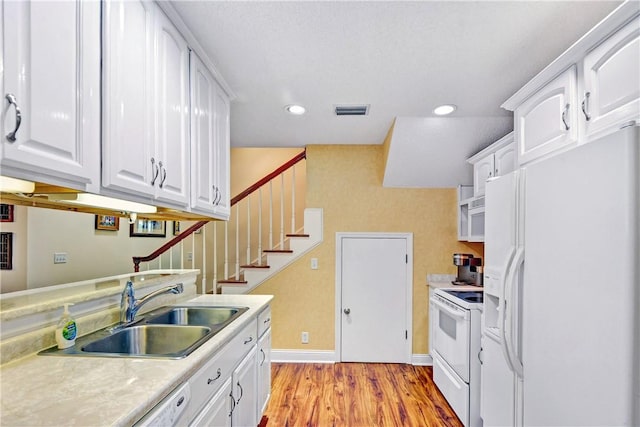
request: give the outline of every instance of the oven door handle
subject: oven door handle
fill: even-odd
[[[431,300],[431,304],[432,304],[439,309],[444,311],[453,317],[461,319],[466,320],[468,316],[467,310],[461,309],[457,310],[449,306],[434,298]]]

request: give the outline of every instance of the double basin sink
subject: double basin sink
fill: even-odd
[[[77,339],[75,345],[66,349],[51,348],[38,353],[44,355],[91,356],[116,357],[134,357],[179,359],[188,355],[246,311],[247,307],[172,306],[152,311],[139,320],[129,325],[123,327],[107,328]]]

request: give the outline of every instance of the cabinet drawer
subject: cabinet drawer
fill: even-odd
[[[198,413],[200,409],[231,375],[236,366],[257,342],[257,334],[255,318],[226,345],[217,353],[191,378],[190,383],[193,398],[190,409],[194,415]]]
[[[271,310],[269,306],[259,314],[258,319],[258,337],[260,337],[270,328],[271,324]]]

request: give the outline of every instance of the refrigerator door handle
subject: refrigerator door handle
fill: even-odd
[[[499,329],[500,346],[502,350],[504,358],[510,370],[515,372],[515,368],[513,367],[508,353],[508,349],[506,345],[507,336],[506,338],[505,324],[507,309],[507,305],[506,298],[507,294],[506,290],[507,286],[507,280],[514,258],[516,252],[516,248],[511,246],[505,270],[501,273],[501,281],[500,286],[502,291],[499,300],[498,305],[499,317],[498,321]]]
[[[514,337],[515,316],[514,309],[517,305],[514,300],[514,292],[519,270],[524,261],[524,248],[520,247],[517,251],[509,273],[506,282],[508,289],[505,289],[505,296],[508,295],[510,303],[503,319],[503,333],[505,338],[504,343],[509,363],[514,373],[521,378],[523,377],[523,366],[515,348]]]

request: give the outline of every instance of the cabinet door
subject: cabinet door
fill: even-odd
[[[576,68],[574,65],[540,90],[515,110],[515,136],[517,147],[518,164],[521,165],[573,144],[577,141],[577,119],[578,109],[576,103]]]
[[[229,219],[230,209],[230,104],[227,96],[217,84],[216,87],[215,100],[216,132],[214,158],[215,176],[215,180],[214,184],[218,195],[215,205],[215,211],[218,217],[225,219]]]
[[[257,411],[257,420],[260,420],[267,407],[271,393],[271,329],[269,328],[260,339],[258,343],[258,348],[259,350],[257,355],[258,371],[258,388]]]
[[[97,2],[72,1],[64,2],[9,2],[2,2],[2,14],[3,71],[0,75],[2,88],[2,133],[0,145],[0,163],[4,174],[85,190],[99,187],[100,138],[100,8]],[[7,99],[10,94],[17,105],[11,105]],[[16,111],[20,108],[21,122],[19,126]],[[6,137],[14,131],[16,137]]]
[[[231,378],[228,378],[222,386],[220,390],[215,394],[198,415],[191,422],[188,426],[201,426],[206,427],[210,426],[221,427],[231,427],[231,416],[233,405],[231,395],[232,386],[231,385]]]
[[[516,161],[515,156],[515,147],[513,143],[496,151],[494,155],[494,176],[498,176],[505,175],[515,170]]]
[[[182,206],[188,205],[190,195],[188,191],[190,158],[189,153],[189,49],[186,41],[161,10],[157,10],[155,22],[158,51],[155,67],[157,80],[156,93],[156,108],[157,120],[155,152],[159,168],[159,174],[156,184],[156,198],[165,201]]]
[[[485,192],[485,184],[488,178],[492,177],[494,173],[494,158],[493,154],[490,154],[473,165],[474,175],[474,196],[482,196]]]
[[[152,183],[159,172],[159,159],[154,158],[155,120],[153,113],[154,97],[154,15],[156,6],[152,2],[140,1],[118,1],[108,0],[103,3],[103,144],[102,171],[103,187],[122,191],[151,199],[155,191]]]
[[[640,16],[635,19],[597,47],[586,56],[584,62],[584,97],[582,101],[582,118],[585,124],[585,136],[591,136],[595,134],[612,128],[616,129],[621,125],[631,120],[637,120],[640,116]]]
[[[226,95],[216,82],[212,74],[204,63],[192,51],[191,56],[191,96],[192,122],[191,142],[192,156],[191,160],[192,172],[191,206],[194,211],[228,220],[229,211],[229,103]]]
[[[232,413],[232,426],[254,426],[258,425],[256,417],[257,394],[256,357],[257,351],[255,343],[251,350],[248,354],[234,371],[232,378],[233,397],[236,403]]]

